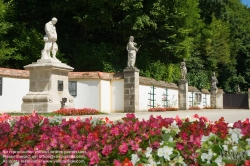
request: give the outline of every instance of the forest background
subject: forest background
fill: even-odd
[[[215,72],[219,82],[217,86],[227,92],[236,92],[238,84],[242,92],[247,92],[250,87],[250,8],[242,3],[241,0],[71,0],[0,0],[0,66],[9,68],[20,69],[27,65],[40,59],[44,43],[43,38],[45,34],[44,25],[54,17],[58,18],[57,27],[59,51],[56,56],[63,62],[73,67],[75,71],[89,71],[122,72],[127,64],[127,53],[126,46],[130,35],[134,36],[136,43],[141,46],[137,55],[136,65],[140,70],[140,75],[170,82],[178,83],[180,76],[180,63],[185,57],[188,71],[187,79],[189,84],[200,89],[205,88],[210,90],[210,80],[213,72]]]

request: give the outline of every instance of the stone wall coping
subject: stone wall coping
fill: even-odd
[[[188,86],[188,91],[191,92],[202,92],[200,90],[193,86]]]
[[[123,73],[109,73],[97,71],[93,71],[91,72],[69,72],[69,78],[76,79],[86,78],[97,79],[119,79],[123,78]],[[21,78],[29,78],[29,74],[30,74],[28,70],[15,69],[5,68],[1,68],[0,66],[0,76],[12,77]]]
[[[223,94],[224,93],[223,89],[218,89],[217,92],[217,94]]]
[[[188,86],[188,91],[191,92],[199,92],[205,94],[210,94],[210,92],[206,89],[199,90],[199,89],[193,86]]]
[[[139,83],[142,85],[148,85],[152,86],[152,85],[160,87],[174,89],[178,89],[178,87],[175,83],[171,83],[163,81],[158,81],[152,78],[149,78],[141,76],[139,78]]]
[[[207,89],[203,89],[200,91],[204,94],[210,94],[210,93]]]
[[[93,71],[89,72],[69,72],[69,78],[75,79],[79,79],[83,78],[84,79],[88,78],[93,79],[102,79],[106,80],[117,79],[123,79],[123,73],[111,73],[96,71]]]
[[[0,66],[0,76],[12,77],[21,78],[29,78],[29,71],[25,70],[16,69],[2,68]]]
[[[70,79],[99,79],[108,80],[123,79],[124,77],[124,76],[123,72],[111,73],[96,71],[90,71],[88,72],[69,72],[68,76],[69,76]],[[144,76],[139,76],[139,83],[143,85],[147,85],[152,86],[152,85],[165,88],[176,89],[178,90],[178,86],[174,83],[171,83],[163,81],[158,81],[152,78],[142,77]],[[0,66],[0,76],[11,77],[19,78],[23,78],[25,79],[29,78],[29,74],[30,74],[28,70],[15,69],[5,68],[1,68]]]

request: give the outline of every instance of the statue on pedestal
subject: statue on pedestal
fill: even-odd
[[[241,93],[240,87],[238,83],[237,86],[237,93]]]
[[[185,60],[185,58],[183,58],[183,63],[182,61],[180,65],[181,71],[181,80],[186,80],[187,70]]]
[[[53,60],[57,60],[56,55],[56,54],[58,50],[58,46],[56,42],[57,38],[57,34],[55,25],[57,22],[57,20],[54,16],[49,22],[45,24],[45,30],[46,34],[43,39],[44,39],[45,43],[44,49],[42,51],[42,58],[40,59],[51,59],[50,52],[52,52]]]
[[[136,58],[136,53],[138,52],[139,48],[136,48],[137,44],[137,43],[134,42],[134,37],[132,36],[130,36],[129,41],[126,48],[128,52],[128,56],[127,67],[133,67],[133,69],[135,64]]]
[[[218,81],[215,75],[215,72],[213,72],[213,76],[211,78],[211,89],[216,89],[217,91],[217,85]]]

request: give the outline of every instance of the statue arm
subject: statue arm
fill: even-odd
[[[137,51],[138,50],[134,45],[132,42],[129,42],[127,47],[129,51],[130,50],[136,50]]]
[[[56,41],[57,37],[57,33],[53,31],[52,27],[50,26],[54,26],[50,24],[53,24],[49,22],[47,23],[46,23],[45,27],[45,31],[49,39],[53,39],[51,40]]]
[[[46,23],[45,26],[45,30],[46,34],[50,40],[52,37],[52,33],[50,31],[50,27],[49,23]]]

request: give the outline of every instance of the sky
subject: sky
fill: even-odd
[[[243,4],[248,5],[249,8],[250,6],[250,0],[241,0]]]

